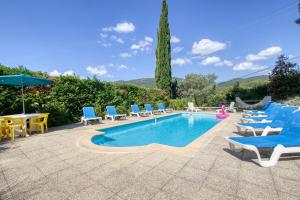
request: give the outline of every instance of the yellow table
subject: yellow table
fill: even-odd
[[[33,113],[29,114],[16,114],[12,115],[0,116],[5,119],[7,116],[7,118],[11,118],[22,119],[23,121],[24,126],[23,127],[25,134],[26,135],[21,135],[25,137],[26,136],[30,136],[27,133],[27,120],[32,119],[30,118],[35,117],[40,115],[43,113]]]

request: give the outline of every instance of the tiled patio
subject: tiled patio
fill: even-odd
[[[171,200],[196,199],[220,199],[224,200],[231,199],[281,199],[287,200],[300,199],[300,157],[282,159],[276,167],[270,168],[262,168],[253,162],[254,155],[246,151],[235,154],[228,149],[228,145],[223,136],[234,135],[233,130],[235,130],[233,123],[237,121],[240,116],[236,114],[217,126],[222,126],[209,133],[209,140],[193,154],[182,154],[167,150],[159,150],[126,154],[91,152],[78,147],[78,138],[85,134],[86,130],[97,126],[89,126],[85,127],[73,125],[52,129],[49,133],[36,135],[26,138],[18,139],[12,144],[8,142],[0,145],[0,199],[39,199],[43,200],[52,199],[94,199],[124,200],[128,199],[145,200],[151,199],[156,200],[167,199]]]

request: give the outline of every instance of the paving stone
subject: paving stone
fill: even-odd
[[[194,197],[199,191],[201,187],[200,185],[196,184],[195,183],[182,178],[179,178],[175,177],[162,188],[162,190],[172,194],[177,194],[184,197],[184,198],[188,198],[190,199]]]
[[[139,164],[140,163],[135,163],[137,164],[133,164],[123,169],[122,171],[124,171],[129,174],[133,177],[136,178],[151,170],[151,167]]]
[[[36,165],[42,172],[45,176],[46,176],[66,168],[70,167],[71,166],[67,163],[63,161],[58,158],[55,157],[55,158],[43,160],[39,162],[36,163]]]
[[[108,189],[116,193],[123,189],[128,187],[135,183],[135,179],[132,177],[127,173],[120,170],[112,172],[110,175],[109,175],[98,180],[97,183],[101,184]]]
[[[269,168],[259,168],[257,167],[250,170],[247,168],[248,169],[243,168],[240,172],[240,176],[239,177],[240,180],[249,182],[257,185],[261,185],[262,187],[266,187],[272,189],[274,189],[274,184],[272,176]]]
[[[172,161],[167,159],[168,160],[165,160],[155,167],[156,170],[161,170],[168,173],[172,174],[176,174],[176,172],[177,172],[181,169],[182,169],[185,164],[184,163],[180,163]]]
[[[154,169],[152,170],[147,172],[138,178],[137,177],[137,181],[142,183],[144,184],[148,184],[152,186],[152,187],[159,188],[159,189],[163,187],[169,180],[174,177],[174,176],[165,172],[158,170],[154,170]]]
[[[199,184],[201,184],[205,181],[207,176],[208,176],[208,172],[197,169],[190,167],[186,166],[182,169],[177,173],[176,172],[176,176],[187,179],[191,181],[196,182]]]
[[[297,181],[286,179],[278,177],[275,176],[274,178],[275,182],[275,186],[277,190],[288,193],[295,196],[300,197],[300,192],[299,187],[300,189],[300,184],[299,180]]]
[[[73,167],[69,167],[51,174],[46,177],[53,182],[57,184],[58,184],[62,183],[71,178],[77,176],[81,174],[81,173],[77,168]]]
[[[123,190],[118,193],[119,196],[124,199],[137,200],[150,200],[159,190],[146,184],[137,183]]]
[[[168,156],[164,155],[156,154],[152,154],[150,155],[149,155],[146,157],[138,161],[141,164],[146,165],[150,167],[154,167],[156,166],[165,160],[166,160],[166,157]]]
[[[153,200],[182,200],[185,198],[178,195],[171,194],[163,191],[159,191],[152,199]]]
[[[204,184],[204,186],[212,188],[216,190],[221,191],[227,194],[232,195],[236,195],[238,185],[237,181],[234,181],[230,179],[222,178],[219,177],[214,174],[210,174],[207,178]]]
[[[201,188],[201,190],[191,199],[200,200],[222,200],[236,200],[236,197],[232,195],[229,195],[219,191],[211,189],[211,188],[205,186]]]
[[[245,199],[254,200],[275,200],[279,199],[277,194],[276,190],[272,189],[268,189],[261,187],[262,186],[252,184],[248,182],[240,181],[239,183],[237,195],[238,196]]]
[[[60,186],[66,191],[70,194],[75,194],[75,193],[84,189],[96,183],[85,174],[81,174],[81,175],[76,176],[69,179],[62,183],[61,184]]]
[[[113,196],[114,194],[114,193],[105,188],[101,185],[99,184],[95,184],[76,193],[72,198],[72,199],[85,200],[105,200]]]
[[[272,169],[271,167],[271,171],[274,176],[277,176],[283,178],[290,179],[295,181],[299,181],[300,179],[300,170],[296,170],[292,169],[286,170],[288,169],[277,167],[273,167]]]
[[[106,177],[112,173],[113,172],[118,171],[118,169],[116,168],[114,168],[108,165],[104,165],[97,167],[89,171],[87,174],[92,180],[97,181]]]
[[[279,199],[282,200],[299,200],[300,198],[290,194],[281,192],[278,192],[279,196]]]
[[[187,166],[202,170],[207,171],[208,171],[212,168],[214,163],[216,159],[216,156],[214,155],[202,155],[202,156],[195,158],[194,158],[187,163]]]

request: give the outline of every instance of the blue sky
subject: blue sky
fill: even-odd
[[[96,75],[99,79],[109,81],[134,79],[154,76],[155,64],[156,33],[158,26],[161,9],[161,0],[63,0],[53,0],[49,1],[31,0],[22,1],[16,0],[0,0],[1,13],[0,24],[1,29],[0,38],[0,63],[12,67],[23,65],[32,70],[39,70],[56,75],[74,73],[79,76],[84,77]],[[228,80],[235,77],[239,77],[257,70],[272,66],[277,55],[281,53],[294,57],[300,56],[300,47],[299,43],[300,27],[293,22],[300,16],[297,10],[297,0],[253,0],[248,2],[237,0],[169,0],[169,20],[172,37],[172,62],[173,76],[183,77],[188,73],[216,73],[219,77],[218,81]]]

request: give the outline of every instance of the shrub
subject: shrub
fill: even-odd
[[[188,101],[187,99],[171,99],[169,102],[169,107],[175,110],[183,110],[187,107]]]

